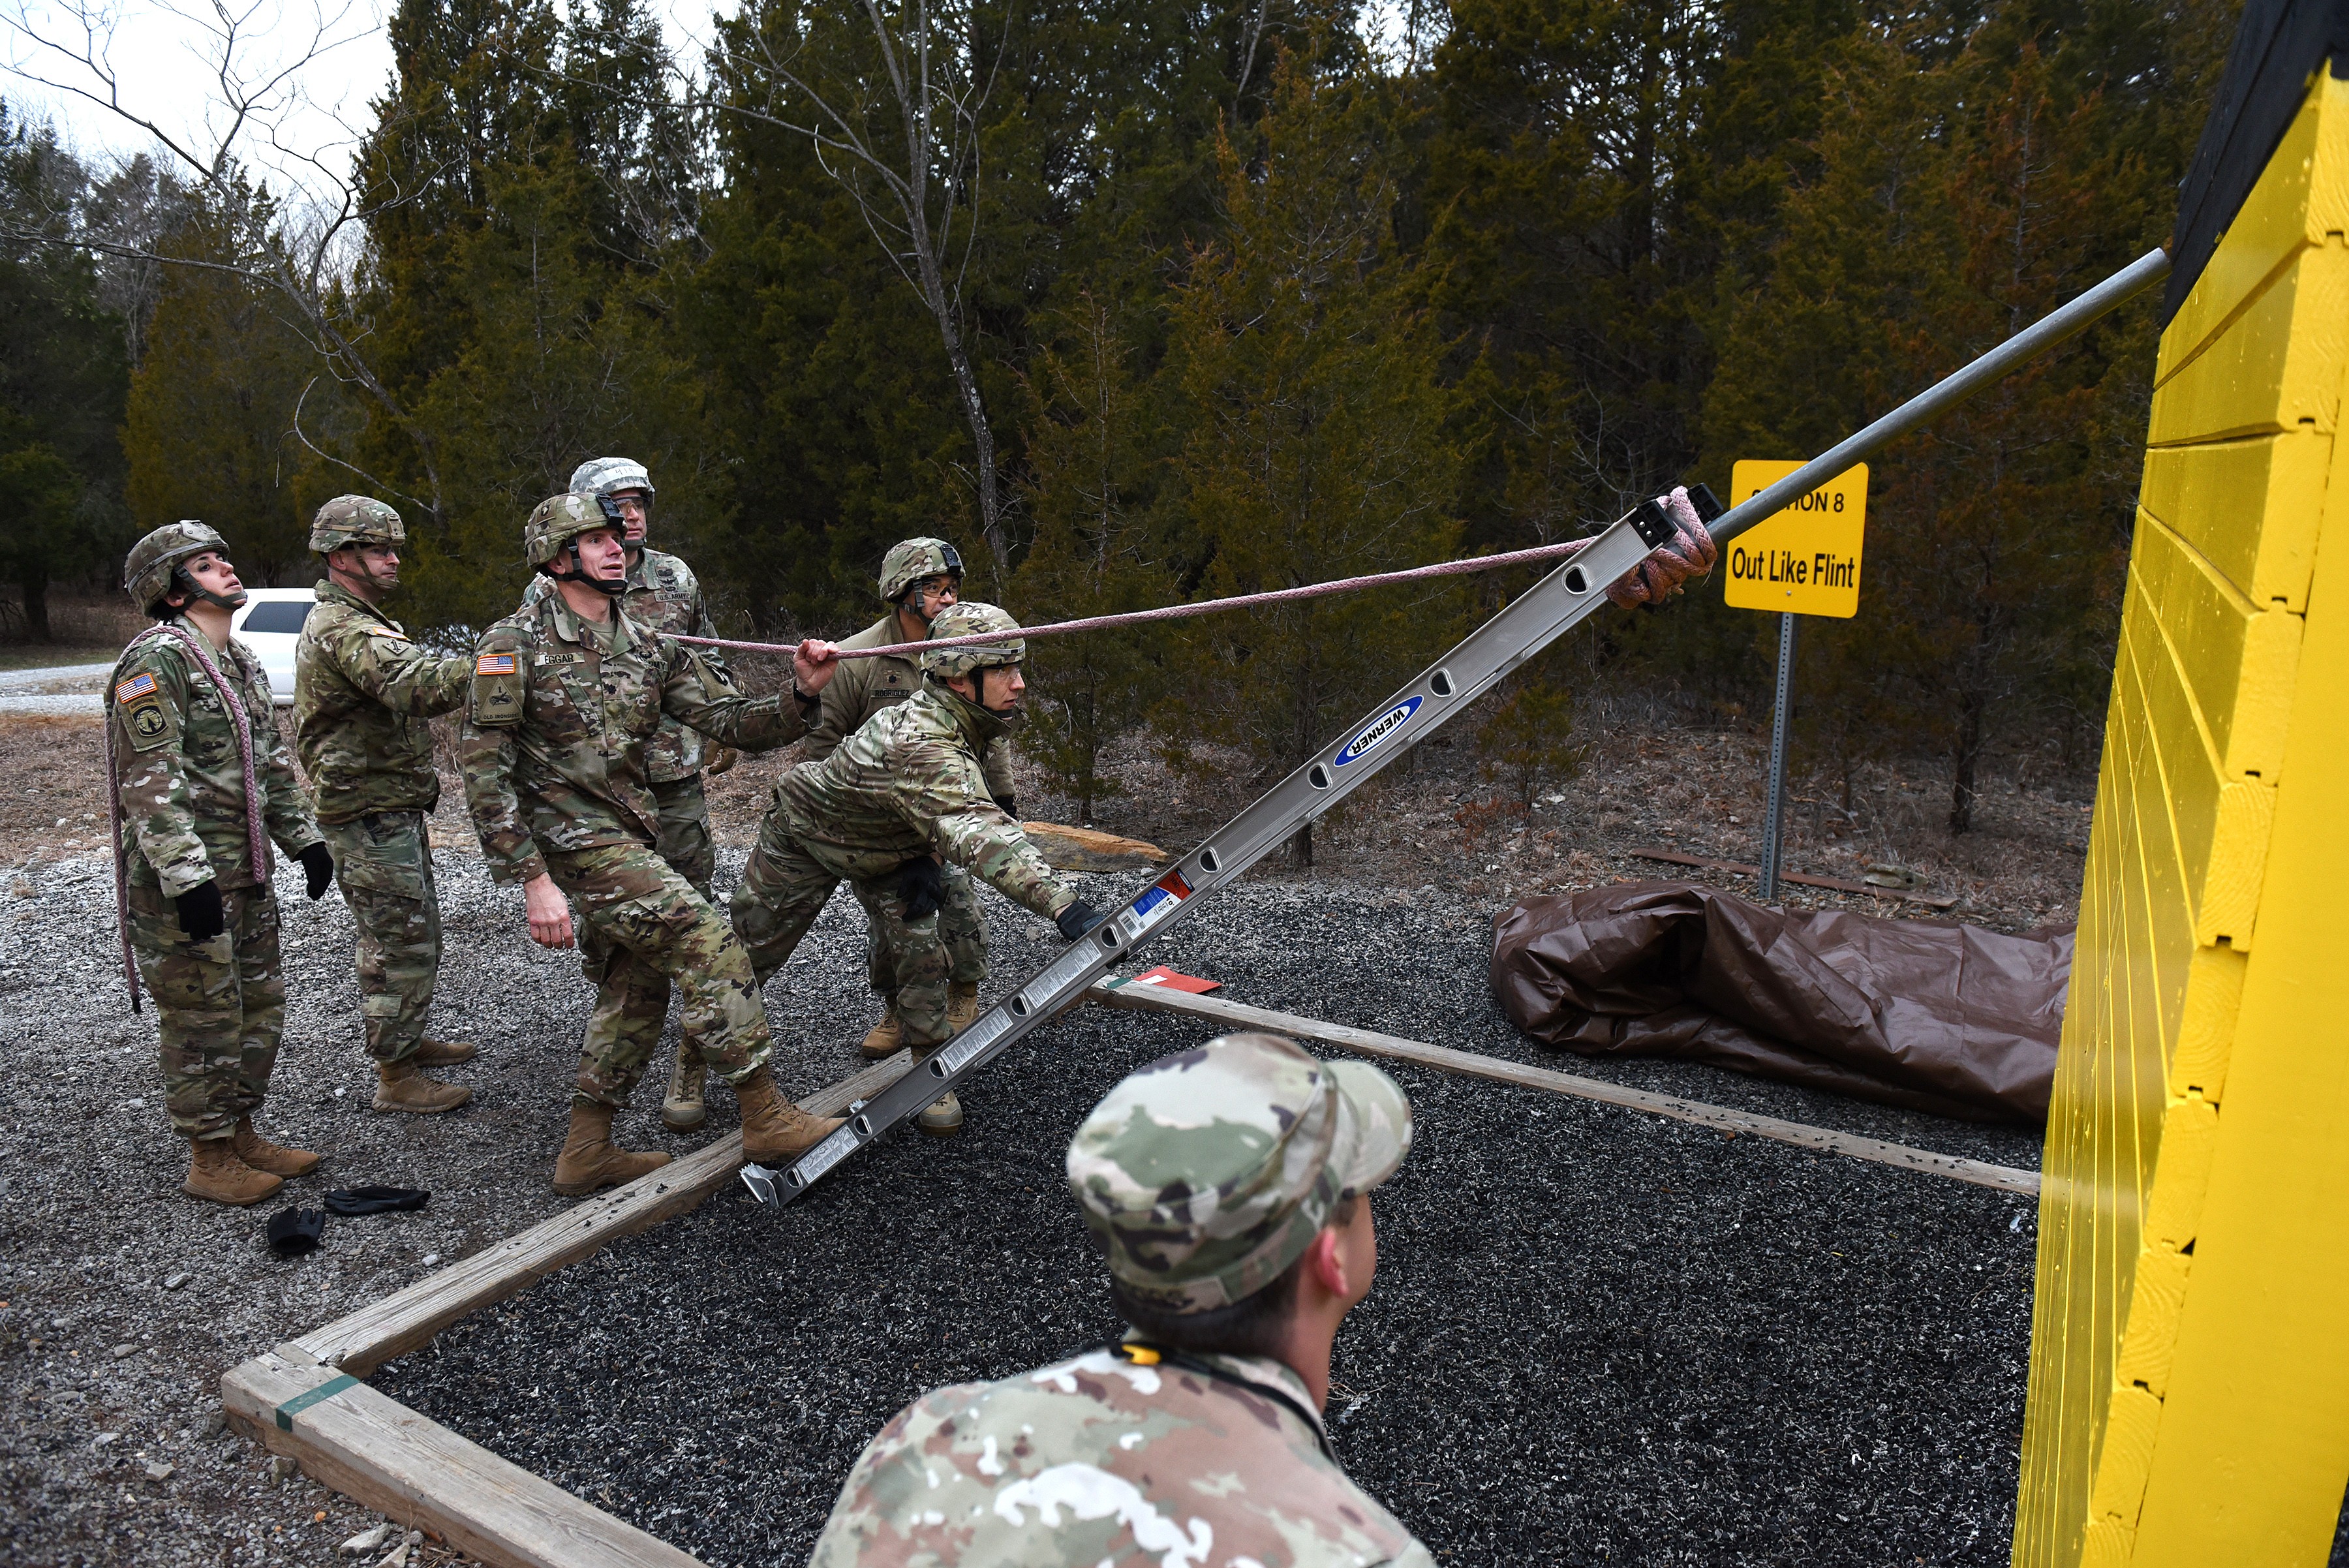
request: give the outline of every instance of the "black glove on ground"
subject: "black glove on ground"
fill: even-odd
[[[1081,898],[1065,909],[1056,919],[1056,925],[1066,940],[1075,941],[1101,924],[1106,918]]]
[[[335,867],[329,852],[324,844],[316,844],[305,848],[297,857],[306,874],[306,897],[313,901],[319,899],[332,884]]]
[[[904,903],[907,919],[920,919],[935,914],[943,905],[945,892],[940,862],[924,854],[905,861],[899,867],[897,890]]]
[[[222,935],[225,929],[225,912],[222,896],[216,879],[208,880],[174,898],[180,925],[191,940],[204,941]]]

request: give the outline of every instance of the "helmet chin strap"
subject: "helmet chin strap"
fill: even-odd
[[[550,567],[543,568],[548,576],[559,581],[578,582],[616,599],[625,592],[627,586],[625,576],[616,579],[605,579],[590,576],[586,573],[574,539],[566,545],[573,570],[557,572]]]
[[[189,596],[191,599],[202,601],[224,611],[232,612],[245,606],[250,596],[241,587],[233,597],[220,595],[203,587],[183,567],[175,567],[173,573],[175,589]]]

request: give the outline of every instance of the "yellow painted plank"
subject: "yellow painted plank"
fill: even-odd
[[[2115,1373],[2120,1385],[2141,1385],[2157,1399],[2166,1396],[2178,1321],[2191,1261],[2186,1253],[2158,1245],[2140,1251],[2134,1275],[2130,1320]]]
[[[2280,434],[2218,444],[2152,449],[2147,452],[2140,500],[2144,509],[2200,555],[2239,592],[2255,605],[2303,612],[2333,437],[2307,426]]]
[[[2349,164],[2340,142],[2349,129],[2349,116],[2331,110],[2340,93],[2329,81],[2324,91],[2310,94],[2246,202],[2230,223],[2223,240],[2163,334],[2158,387],[2236,317],[2260,290],[2270,284],[2302,245],[2323,243],[2327,226],[2338,230],[2345,167]]]
[[[2349,663],[2349,472],[2334,472],[2319,545],[2259,909],[2260,946],[2246,960],[2221,1114],[2133,1563],[2149,1568],[2240,1563],[2292,1568],[2326,1562],[2349,1467],[2349,1335],[2342,1330],[2349,1287],[2349,961],[2337,907],[2349,867],[2349,710],[2339,686]]]
[[[2263,778],[2272,784],[2282,764],[2282,736],[2298,657],[2301,618],[2251,602],[2183,538],[2142,511],[2131,567],[2131,582],[2147,600],[2181,680],[2190,691],[2195,721],[2204,732],[2220,773],[2227,779]]]
[[[2335,428],[2344,348],[2349,348],[2349,252],[2340,238],[2329,236],[2323,246],[2304,249],[2219,337],[2176,373],[2153,400],[2148,445],[2162,446],[2262,435],[2308,425],[2328,434]]]
[[[2212,947],[2199,949],[2192,956],[2171,1074],[2172,1091],[2181,1094],[2191,1091],[2212,1104],[2221,1104],[2247,956],[2243,951]]]

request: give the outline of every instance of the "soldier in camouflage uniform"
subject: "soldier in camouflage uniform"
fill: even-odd
[[[315,517],[309,547],[324,557],[328,576],[320,582],[295,655],[296,744],[357,933],[357,974],[367,1047],[379,1080],[372,1104],[377,1112],[440,1113],[466,1104],[471,1089],[433,1081],[421,1069],[469,1061],[477,1052],[471,1044],[427,1039],[424,1033],[440,961],[441,935],[427,821],[440,794],[429,719],[455,711],[463,701],[473,665],[469,656],[440,656],[412,641],[379,604],[397,586],[404,525],[393,507],[371,498],[346,494],[326,504]]]
[[[840,644],[844,651],[925,640],[936,618],[957,603],[964,566],[957,550],[944,540],[924,537],[904,541],[888,550],[882,564],[878,592],[890,609],[878,622]],[[807,741],[806,756],[821,762],[880,710],[904,701],[921,686],[919,667],[911,656],[847,660],[823,695],[820,721]],[[937,930],[948,961],[948,1022],[957,1033],[976,1020],[987,959],[985,929],[974,886],[961,866],[944,866]],[[859,1045],[863,1055],[875,1061],[893,1054],[905,1044],[895,1006],[897,964],[879,922],[868,927],[868,969],[872,988],[884,1002],[884,1015]],[[1008,815],[1017,817],[1009,736],[998,736],[981,755],[982,773],[992,798]]]
[[[1241,1033],[1155,1062],[1121,1082],[1081,1126],[1067,1155],[1067,1180],[1109,1262],[1112,1299],[1134,1328],[1126,1342],[999,1382],[942,1387],[901,1412],[859,1456],[814,1550],[810,1568],[904,1568],[930,1563],[1020,1563],[1024,1568],[1254,1564],[1260,1568],[1433,1568],[1428,1551],[1339,1467],[1324,1423],[1332,1339],[1344,1314],[1369,1293],[1377,1257],[1368,1194],[1399,1167],[1413,1136],[1409,1102],[1389,1076],[1364,1063],[1319,1062],[1285,1038]]]
[[[525,527],[525,559],[557,589],[488,628],[477,648],[460,749],[471,813],[494,880],[523,885],[532,937],[547,947],[571,947],[574,928],[566,895],[577,903],[584,972],[598,988],[575,1082],[569,1134],[554,1173],[556,1191],[574,1196],[626,1181],[667,1162],[666,1154],[631,1154],[611,1145],[610,1128],[657,1044],[674,981],[682,987],[685,1044],[736,1089],[746,1158],[787,1163],[841,1124],[808,1116],[779,1094],[766,1064],[771,1042],[747,952],[706,897],[657,854],[658,819],[643,758],[665,714],[730,745],[763,751],[802,735],[836,655],[821,641],[801,645],[792,697],[746,698],[683,644],[631,624],[621,598],[626,587],[620,529],[595,501],[567,493],[541,503]]]
[[[334,865],[302,794],[276,724],[269,684],[257,660],[230,636],[231,615],[246,598],[219,534],[199,522],[184,521],[150,532],[129,551],[122,581],[134,604],[159,623],[131,640],[111,673],[107,694],[108,748],[115,793],[116,850],[120,915],[140,976],[157,1001],[165,1100],[174,1129],[191,1142],[191,1167],[182,1189],[224,1204],[253,1204],[317,1165],[318,1155],[274,1145],[254,1128],[282,1038],[284,1002],[278,909],[270,886],[269,839],[302,863],[312,900],[330,886]]]
[[[572,473],[568,490],[598,504],[613,503],[624,529],[627,576],[620,604],[633,626],[657,632],[713,638],[717,635],[698,578],[687,562],[646,544],[655,490],[646,467],[631,459],[603,456],[582,463]],[[704,741],[696,732],[664,714],[656,735],[644,748],[644,770],[657,812],[657,853],[706,898],[711,898],[716,858],[702,777]],[[691,1132],[704,1122],[704,1065],[698,1053],[680,1048],[661,1108],[664,1125],[673,1132]],[[706,667],[730,684],[732,677],[718,649],[699,650]],[[551,579],[534,576],[525,594],[524,606],[533,605],[554,590]],[[732,767],[737,753],[721,747],[708,766],[713,775]]]
[[[731,906],[734,926],[749,948],[761,983],[783,965],[841,881],[848,881],[893,958],[900,1029],[917,1059],[936,1052],[956,1031],[949,1015],[949,961],[940,933],[944,863],[963,867],[1076,940],[1102,919],[1050,867],[1016,822],[995,800],[980,759],[1021,720],[1023,640],[925,650],[923,689],[902,702],[885,706],[821,763],[802,762],[779,784]],[[938,616],[932,629],[936,638],[1018,632],[1017,621],[997,607],[967,601]],[[921,1113],[919,1127],[941,1137],[959,1131],[964,1116],[951,1092]]]

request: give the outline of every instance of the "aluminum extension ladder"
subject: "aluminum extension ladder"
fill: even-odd
[[[739,1173],[752,1195],[770,1208],[787,1204],[864,1147],[958,1085],[1033,1029],[1080,1001],[1097,977],[1185,919],[1302,826],[1315,820],[1605,603],[1604,591],[1673,535],[1672,524],[1660,504],[1649,500],[1606,529],[1347,732],[1198,846],[1155,882],[875,1097],[853,1108],[843,1126],[781,1171],[747,1163]],[[1702,486],[1689,493],[1716,544],[1723,544],[2029,359],[2068,338],[2166,275],[2168,256],[2157,249],[1726,514]]]

